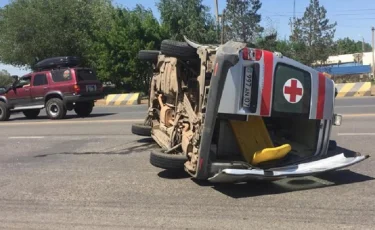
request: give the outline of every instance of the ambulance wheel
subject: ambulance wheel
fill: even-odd
[[[140,124],[133,124],[131,128],[132,133],[139,136],[151,136],[151,131],[152,127],[150,125]]]
[[[150,161],[151,165],[152,165],[159,168],[170,170],[183,170],[185,162],[188,160],[187,157],[181,154],[167,154],[160,150],[152,150],[150,156]]]
[[[183,59],[198,59],[199,57],[196,49],[188,45],[188,43],[171,40],[163,40],[161,44],[161,52],[166,55],[169,56],[178,58]]]
[[[156,63],[158,59],[158,57],[160,53],[160,51],[154,50],[140,50],[138,54],[138,59],[149,62]]]

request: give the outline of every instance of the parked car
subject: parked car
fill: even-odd
[[[334,113],[335,87],[334,82],[317,71],[285,56],[280,53],[248,47],[244,44],[232,41],[222,45],[200,45],[186,39],[186,42],[166,40],[162,42],[160,51],[141,51],[139,56],[142,60],[154,63],[154,73],[150,87],[150,97],[148,113],[143,124],[133,124],[132,131],[135,135],[151,136],[161,149],[151,151],[150,163],[157,167],[169,170],[184,170],[193,178],[215,182],[237,182],[251,180],[273,180],[289,177],[296,177],[321,173],[346,167],[362,161],[369,157],[358,154],[349,155],[342,153],[335,153],[336,142],[330,139],[332,125],[341,125],[341,115]]]
[[[79,67],[79,60],[75,57],[54,57],[42,61],[36,64],[38,70],[16,79],[12,86],[4,92],[0,94],[0,121],[4,121],[9,119],[11,112],[17,111],[22,112],[26,117],[31,119],[36,118],[39,114],[41,109],[45,108],[47,115],[50,119],[63,119],[66,115],[67,111],[74,110],[78,116],[83,117],[89,116],[93,109],[95,100],[104,98],[102,83],[98,80],[94,71],[89,68]]]

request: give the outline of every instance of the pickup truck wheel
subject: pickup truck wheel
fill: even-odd
[[[91,113],[93,109],[93,103],[89,102],[79,102],[75,104],[74,110],[79,117],[88,117]]]
[[[8,109],[6,104],[4,102],[0,101],[0,121],[5,121],[9,120],[10,116],[10,114],[11,114],[9,109]]]
[[[53,120],[62,119],[66,116],[67,111],[62,100],[58,98],[53,98],[49,100],[48,100],[46,104],[46,112],[48,117]]]
[[[153,150],[155,151],[151,151],[150,158],[150,162],[153,166],[164,169],[175,170],[183,170],[185,162],[188,160],[186,156],[178,154],[169,154],[165,153],[160,150]]]
[[[38,109],[35,109],[31,110],[27,110],[23,111],[23,115],[24,114],[26,118],[30,119],[34,119],[37,118],[40,113],[40,110]]]
[[[133,124],[132,126],[132,130],[131,130],[133,134],[141,136],[151,136],[151,131],[152,127],[148,125],[142,124]]]
[[[171,40],[163,40],[161,44],[161,52],[166,55],[168,56],[175,57],[183,59],[198,59],[199,57],[196,49],[188,45],[188,43]]]

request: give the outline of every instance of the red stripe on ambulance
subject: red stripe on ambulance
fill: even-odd
[[[324,109],[325,98],[326,88],[326,78],[323,73],[319,73],[318,77],[319,81],[318,88],[318,97],[317,106],[316,119],[323,119]]]
[[[271,112],[271,103],[272,97],[271,99],[272,91],[272,83],[273,75],[274,57],[273,53],[268,51],[264,51],[264,77],[263,81],[262,98],[260,115],[263,116],[270,116]]]

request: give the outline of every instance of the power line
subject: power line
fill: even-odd
[[[362,28],[360,29],[364,28],[362,29],[366,28],[369,28],[369,26],[365,26],[351,25],[347,25],[339,24],[339,23],[335,26],[343,28]]]
[[[345,19],[352,20],[375,20],[375,18],[374,17],[370,18],[369,17],[367,18],[344,18],[339,20],[347,20]]]
[[[342,13],[338,14],[332,14],[330,15],[335,16],[346,15],[344,16],[351,15],[363,15],[363,13],[353,13],[345,14],[347,13],[343,14],[345,13]]]

